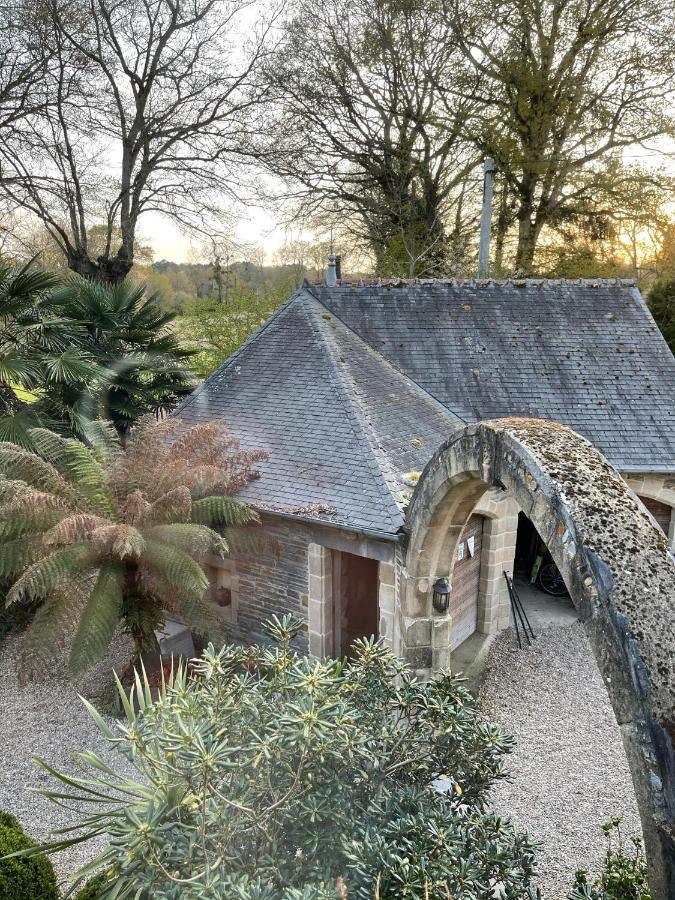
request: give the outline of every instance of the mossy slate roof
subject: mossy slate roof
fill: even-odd
[[[245,446],[266,448],[271,457],[261,465],[262,477],[247,488],[244,497],[285,513],[302,515],[305,509],[319,503],[319,517],[371,533],[393,535],[404,525],[405,490],[402,474],[422,469],[438,445],[463,423],[517,414],[566,423],[594,443],[620,471],[675,472],[675,361],[636,288],[630,282],[526,280],[507,282],[444,282],[302,288],[187,399],[176,413],[189,424],[222,416]]]

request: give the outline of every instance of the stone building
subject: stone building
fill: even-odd
[[[431,670],[430,619],[407,619],[403,598],[409,525],[406,514],[416,481],[438,447],[469,423],[513,416],[551,420],[571,427],[604,454],[653,515],[674,548],[675,532],[675,361],[632,281],[568,281],[442,281],[369,285],[308,285],[297,291],[248,341],[189,397],[177,413],[188,424],[223,417],[246,447],[262,447],[270,453],[259,478],[242,495],[261,511],[262,522],[257,549],[225,561],[209,560],[219,608],[232,633],[243,640],[259,639],[261,620],[289,611],[306,619],[308,649],[315,654],[343,655],[355,637],[378,634],[423,674]],[[543,545],[509,489],[496,484],[463,512],[461,535],[451,543],[454,562],[439,551],[429,567],[434,579],[452,573],[447,646],[441,662],[475,632],[492,633],[509,625],[509,605],[504,572],[511,573],[518,555],[528,567]]]

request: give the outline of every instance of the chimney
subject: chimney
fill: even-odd
[[[335,287],[337,283],[336,266],[336,258],[331,248],[328,259],[328,265],[326,277],[326,285],[330,287]]]
[[[336,278],[339,283],[342,277],[341,272],[341,255],[337,254],[335,257],[335,262]]]

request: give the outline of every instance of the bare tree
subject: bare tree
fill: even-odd
[[[470,125],[477,147],[494,158],[503,181],[498,226],[502,255],[504,234],[512,223],[517,225],[516,270],[532,271],[537,243],[545,226],[561,221],[593,194],[598,183],[606,178],[604,162],[609,155],[673,132],[673,117],[667,106],[675,91],[672,39],[675,6],[650,0],[447,0],[447,14],[466,61],[475,71],[479,81],[466,95],[476,102],[479,112]]]
[[[390,3],[368,0],[356,4],[342,0],[297,0],[285,28],[285,38],[266,72],[282,98],[282,111],[275,138],[279,152],[269,160],[275,171],[294,185],[302,216],[327,218],[361,238],[371,248],[379,274],[431,274],[445,271],[447,264],[446,224],[453,211],[466,176],[476,163],[476,154],[462,137],[472,101],[455,93],[452,99],[446,87],[454,67],[462,64],[435,2],[402,0]],[[442,111],[438,101],[441,91],[445,97]]]
[[[45,80],[50,101],[26,115],[20,132],[0,133],[0,185],[11,201],[38,217],[65,254],[70,268],[86,276],[115,283],[125,277],[133,265],[140,218],[149,211],[160,212],[205,235],[228,201],[240,196],[242,169],[255,155],[260,106],[266,95],[265,86],[253,77],[267,52],[273,15],[258,20],[247,43],[242,45],[240,25],[250,15],[255,0],[43,0],[42,15],[50,26],[46,37],[50,58]],[[101,252],[94,253],[90,237],[93,226],[103,227],[105,238]]]
[[[11,130],[28,115],[43,105],[44,99],[41,82],[48,59],[44,37],[45,26],[38,12],[29,0],[1,0],[0,5],[0,133]]]

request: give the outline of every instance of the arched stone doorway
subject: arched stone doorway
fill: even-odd
[[[451,614],[437,615],[432,608],[432,584],[436,577],[451,575],[458,541],[467,520],[487,490],[504,489],[533,522],[559,568],[586,629],[620,726],[638,798],[650,864],[650,881],[654,897],[675,898],[675,681],[674,674],[675,620],[675,560],[668,554],[666,539],[616,471],[596,448],[571,430],[556,423],[516,418],[470,425],[439,448],[421,476],[408,511],[409,539],[402,576],[404,583],[396,618],[400,651],[422,675],[449,666],[452,628]]]

